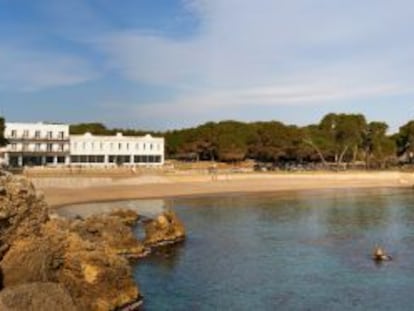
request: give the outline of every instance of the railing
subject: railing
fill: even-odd
[[[46,140],[53,141],[63,141],[71,139],[68,137],[70,136],[60,137],[50,137],[46,136],[42,137],[26,136],[6,136],[6,139],[11,140],[23,140],[42,141]]]
[[[40,149],[24,147],[17,147],[15,148],[8,148],[7,147],[6,152],[16,153],[17,152],[22,152],[41,153],[66,153],[70,151],[70,148],[58,149],[53,148],[53,149],[40,148]]]

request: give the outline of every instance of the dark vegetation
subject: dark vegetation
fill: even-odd
[[[5,124],[5,119],[2,117],[0,117],[0,146],[4,146],[7,145],[8,142],[7,139],[6,140],[4,136]]]
[[[321,166],[362,166],[366,168],[385,168],[400,161],[411,163],[414,157],[414,121],[409,122],[400,128],[399,133],[392,135],[387,135],[387,124],[383,122],[368,122],[362,114],[336,114],[332,113],[323,117],[319,124],[300,127],[293,125],[287,125],[277,121],[247,123],[235,121],[209,122],[197,127],[163,132],[150,132],[141,130],[123,129],[110,129],[100,123],[87,123],[71,125],[71,134],[81,134],[88,132],[98,135],[111,135],[121,131],[124,135],[143,135],[149,133],[155,136],[163,136],[166,140],[166,154],[167,158],[186,160],[210,160],[228,162],[241,161],[247,159],[284,165],[291,163],[300,164],[313,164]]]

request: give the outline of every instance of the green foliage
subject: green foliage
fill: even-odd
[[[4,136],[5,126],[5,119],[2,117],[0,117],[0,146],[4,146],[7,145],[8,141],[7,140]]]
[[[269,122],[258,122],[251,125],[254,131],[254,135],[250,143],[249,154],[250,157],[263,161],[298,160],[301,156],[302,138],[302,131],[295,126],[287,126],[280,122],[274,121]]]
[[[383,167],[386,165],[386,161],[390,160],[394,158],[396,154],[396,145],[394,140],[390,137],[386,137],[386,132],[388,127],[386,123],[382,122],[372,122],[368,124],[366,134],[364,138],[364,146],[366,167],[372,167],[370,166],[379,167]]]
[[[121,131],[124,135],[139,136],[149,133],[154,136],[165,136],[167,158],[228,161],[239,161],[248,158],[266,162],[320,162],[327,165],[329,162],[339,164],[361,161],[365,162],[367,167],[374,167],[385,166],[387,162],[395,159],[397,147],[400,154],[408,150],[414,151],[414,120],[401,127],[399,133],[391,137],[387,135],[387,125],[382,122],[375,122],[367,123],[365,117],[360,114],[336,114],[332,113],[323,117],[320,123],[303,127],[287,125],[277,121],[245,123],[230,120],[218,122],[209,122],[193,128],[154,133],[139,130],[123,129],[109,129],[100,123],[87,123],[72,125],[70,129],[71,134],[81,134],[88,132],[98,135],[112,135]]]
[[[367,126],[367,124],[364,116],[359,114],[327,114],[322,120],[319,125],[320,132],[318,133],[324,141],[324,151],[329,153],[329,157],[333,159],[336,163],[341,163],[346,156],[350,157],[355,160],[357,151],[363,142],[364,136]]]
[[[407,151],[412,152],[414,151],[414,121],[409,121],[408,123],[401,127],[400,127],[398,135],[395,138],[398,149],[398,150],[400,154]]]
[[[164,135],[157,132],[148,131],[131,129],[126,129],[118,128],[108,129],[104,124],[97,122],[92,123],[82,123],[70,125],[70,134],[77,135],[84,134],[88,132],[95,135],[114,135],[119,132],[127,136],[142,136],[146,134],[150,134],[154,136],[159,136]]]
[[[107,127],[101,123],[82,123],[78,124],[70,125],[70,134],[83,134],[87,132],[88,132],[95,135],[107,135],[111,134],[109,129],[105,128]]]

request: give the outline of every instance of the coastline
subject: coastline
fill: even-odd
[[[177,175],[144,175],[113,179],[109,177],[94,178],[77,176],[59,177],[32,177],[31,179],[37,189],[44,193],[46,201],[52,208],[56,208],[67,205],[84,203],[139,199],[168,198],[243,193],[280,192],[310,190],[356,188],[410,188],[414,183],[414,173],[392,172],[333,172],[277,173],[257,173],[219,174],[213,177],[205,174]]]

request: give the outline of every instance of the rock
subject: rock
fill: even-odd
[[[0,247],[0,260],[4,257],[5,253],[10,249],[10,245],[8,244],[2,244]]]
[[[99,244],[92,250],[86,245],[91,242],[82,240],[78,234],[70,234],[68,247],[63,265],[58,276],[59,282],[65,285],[76,303],[81,310],[90,310],[103,311],[112,310],[123,305],[140,299],[140,293],[134,281],[131,268],[127,260],[119,255],[114,251],[104,245]]]
[[[15,242],[6,254],[0,264],[3,271],[3,283],[6,288],[12,286],[35,282],[53,282],[57,281],[56,270],[51,269],[53,261],[55,258],[63,256],[63,250],[58,253],[58,245],[55,245],[54,241],[43,238],[27,238]]]
[[[139,241],[132,230],[132,225],[136,224],[139,216],[134,212],[124,210],[114,211],[111,215],[93,216],[86,219],[68,219],[59,217],[50,212],[42,196],[37,194],[33,186],[26,178],[0,173],[0,273],[0,289],[4,288],[0,293],[0,310],[68,310],[91,311],[130,310],[141,303],[140,291],[135,283],[128,259],[142,257],[148,254],[152,247],[183,240],[186,233],[181,222],[172,211],[166,211],[155,219],[144,224],[146,236],[144,241]]]
[[[4,186],[0,186],[0,195],[4,196],[5,195],[7,194],[7,191],[5,187]]]
[[[50,310],[69,311],[80,311],[74,304],[72,299],[66,289],[62,286],[60,284],[47,282],[48,283],[30,283],[4,289],[0,293],[0,310],[5,311],[23,311],[21,310],[30,311]]]
[[[176,215],[172,210],[166,210],[154,220],[151,220],[145,223],[145,235],[144,244],[148,247],[155,247],[161,245],[169,244],[181,241],[185,239],[185,230],[183,225]]]
[[[139,219],[139,216],[135,211],[127,209],[118,209],[113,211],[108,215],[112,216],[117,217],[125,224],[131,226],[135,225]]]
[[[48,218],[49,210],[41,196],[37,195],[32,184],[25,178],[9,175],[0,177],[0,186],[6,189],[0,196],[0,232],[1,260],[0,264],[3,274],[2,283],[7,290],[30,284],[57,283],[66,290],[78,310],[106,311],[115,309],[121,306],[140,301],[140,293],[134,280],[129,262],[122,253],[145,253],[145,248],[134,236],[131,228],[125,225],[119,217],[97,217],[86,220],[70,220],[57,217]],[[33,310],[65,310],[61,308],[36,307],[33,301]],[[14,310],[14,305],[6,301],[1,301],[7,310]],[[16,304],[18,310],[31,310],[30,306],[21,308]]]
[[[126,222],[118,216],[110,216],[103,215],[99,216],[92,216],[82,221],[77,221],[72,223],[70,230],[77,233],[83,239],[95,243],[99,242],[103,243],[118,254],[130,258],[141,258],[148,254],[149,250],[145,247],[143,243],[138,240],[130,227],[124,223]]]
[[[4,287],[9,287],[34,282],[57,282],[66,288],[79,310],[89,310],[104,311],[111,310],[128,303],[139,300],[140,294],[134,281],[131,268],[127,260],[121,256],[107,244],[82,238],[72,227],[71,221],[61,220],[53,220],[45,224],[42,229],[42,235],[34,238],[29,237],[18,241],[13,245],[0,264],[4,275]]]
[[[5,190],[0,193],[0,242],[3,244],[11,244],[10,242],[25,236],[38,234],[43,223],[48,220],[48,209],[45,202],[37,197],[34,187],[26,178],[7,175],[0,177],[0,186]]]
[[[8,219],[10,216],[10,211],[8,210],[1,210],[0,213],[0,221],[6,219]]]

